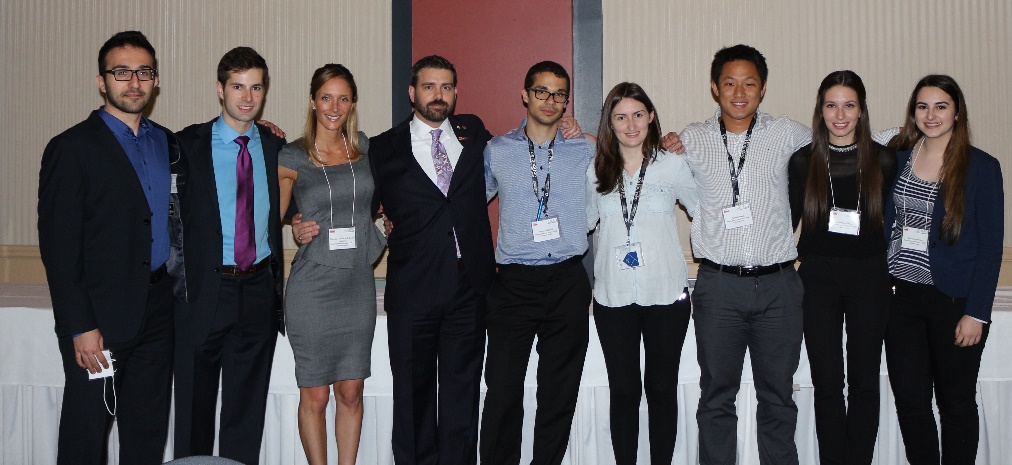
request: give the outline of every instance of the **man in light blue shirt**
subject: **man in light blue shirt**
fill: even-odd
[[[209,122],[188,127],[178,134],[187,170],[177,180],[185,231],[184,248],[189,301],[176,309],[175,394],[175,457],[212,454],[215,442],[215,410],[221,381],[221,410],[219,434],[219,455],[246,463],[259,463],[267,395],[277,333],[281,327],[281,292],[283,252],[281,241],[277,155],[285,141],[253,121],[260,111],[269,80],[267,62],[250,47],[238,47],[225,54],[218,65],[217,95],[222,102],[221,116]]]
[[[529,68],[521,95],[527,107],[527,117],[520,127],[490,141],[485,150],[486,195],[490,199],[498,192],[500,220],[496,256],[500,269],[487,296],[487,324],[488,338],[485,378],[488,389],[482,416],[480,454],[482,464],[516,464],[520,460],[523,385],[534,336],[539,337],[538,408],[535,421],[534,463],[560,463],[566,451],[588,342],[588,313],[592,287],[580,260],[588,247],[586,221],[586,171],[594,156],[594,142],[588,138],[564,139],[558,125],[569,100],[570,78],[563,66],[546,60]]]

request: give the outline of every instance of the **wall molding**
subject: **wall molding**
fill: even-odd
[[[38,246],[8,245],[0,245],[0,283],[13,283],[46,284],[46,278],[44,268],[42,264]],[[998,286],[1012,286],[1012,247],[1003,247],[1002,262]],[[376,279],[384,279],[387,271],[387,256],[385,251],[380,261],[376,266],[374,271]],[[691,252],[685,252],[690,277],[695,277],[699,264],[692,261]],[[289,275],[290,262],[297,249],[285,248],[285,277]]]

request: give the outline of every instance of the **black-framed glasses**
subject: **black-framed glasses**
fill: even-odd
[[[543,89],[528,88],[527,90],[534,93],[535,98],[539,100],[548,100],[550,96],[555,103],[559,103],[564,104],[568,102],[569,98],[569,94],[563,91],[559,91],[552,93],[547,90]]]
[[[150,68],[146,68],[135,70],[120,68],[105,71],[105,73],[113,76],[116,81],[130,81],[135,74],[139,81],[152,81],[157,75],[157,70]]]

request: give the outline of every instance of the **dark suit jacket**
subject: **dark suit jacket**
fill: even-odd
[[[183,224],[186,225],[183,250],[185,255],[188,303],[178,305],[176,311],[176,332],[196,344],[203,342],[207,336],[218,305],[222,260],[222,231],[211,149],[212,126],[216,119],[205,123],[189,126],[176,134],[185,163],[186,173],[177,177]],[[279,208],[278,164],[277,155],[286,141],[272,134],[268,128],[257,124],[264,154],[270,202],[268,241],[271,250],[270,267],[275,283],[275,300],[273,304],[280,323],[283,318],[282,308],[283,254]],[[283,324],[278,328],[283,331]]]
[[[450,300],[456,288],[458,268],[454,240],[455,231],[466,273],[475,291],[481,295],[487,294],[494,272],[494,256],[484,188],[483,152],[490,135],[479,118],[473,115],[456,115],[449,118],[453,131],[464,147],[454,171],[446,197],[426,174],[413,156],[410,140],[410,118],[393,128],[370,139],[370,161],[376,187],[374,201],[380,203],[395,227],[388,239],[389,254],[385,293],[385,309],[395,311],[414,305],[429,305]]]
[[[998,160],[977,148],[971,147],[965,189],[964,211],[959,238],[953,245],[941,236],[941,227],[946,211],[944,205],[945,186],[937,193],[934,202],[928,249],[930,269],[934,286],[949,297],[966,298],[965,314],[984,321],[990,321],[992,308],[1000,270],[1003,243],[1004,211],[1004,196],[1001,170]],[[887,239],[891,233],[896,215],[895,201],[890,194],[884,210]],[[902,172],[911,157],[911,151],[897,152],[898,173]]]
[[[137,335],[144,313],[149,288],[152,233],[150,224],[152,213],[135,170],[115,136],[95,110],[87,119],[53,138],[45,149],[41,163],[38,210],[39,244],[52,299],[57,337],[71,336],[98,328],[106,344],[129,341]],[[179,151],[172,133],[163,127],[154,125],[168,135],[170,162],[178,162]],[[179,221],[169,221],[175,228]],[[169,239],[173,246],[179,244],[173,239]]]

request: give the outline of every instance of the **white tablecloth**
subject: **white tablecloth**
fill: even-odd
[[[55,464],[58,421],[62,399],[63,375],[53,327],[51,306],[46,286],[0,284],[0,464]],[[981,436],[977,465],[1012,465],[1012,366],[1007,359],[1012,353],[1012,289],[1001,289],[996,303],[994,321],[983,357],[978,386],[978,401],[981,415]],[[566,464],[592,465],[614,464],[609,435],[607,378],[600,346],[593,327]],[[291,349],[286,338],[279,338],[274,364],[261,459],[262,464],[306,464],[297,428],[298,389],[294,379],[294,365]],[[372,375],[365,384],[365,412],[359,464],[393,464],[390,448],[392,417],[391,377],[388,364],[385,316],[380,316],[374,345]],[[694,332],[690,325],[682,355],[679,385],[679,422],[674,464],[696,463],[697,430],[694,415],[699,393]],[[804,350],[795,381],[800,387],[795,398],[800,410],[796,438],[802,464],[818,464],[809,366]],[[741,465],[758,464],[755,417],[756,400],[747,359],[738,400],[738,458]],[[880,414],[881,423],[874,464],[906,464],[883,360],[881,382],[883,393]],[[538,357],[534,354],[529,365],[525,403],[523,464],[530,461],[535,407],[535,369]],[[648,463],[646,401],[641,404],[640,463]],[[110,441],[110,463],[116,464],[116,437],[115,429]],[[331,444],[330,461],[336,461],[335,445]],[[333,421],[333,401],[328,417]]]

